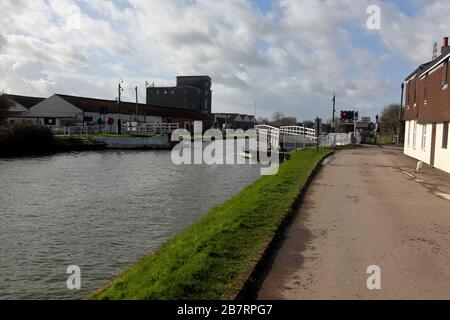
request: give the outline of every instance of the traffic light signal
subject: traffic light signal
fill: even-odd
[[[348,120],[352,121],[354,120],[358,120],[358,112],[352,111],[341,111],[341,119],[344,120]]]

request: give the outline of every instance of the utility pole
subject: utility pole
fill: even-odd
[[[135,89],[136,95],[136,116],[135,120],[137,124],[139,118],[138,113],[138,88],[136,85]]]
[[[337,93],[333,92],[333,97],[332,101],[333,105],[332,120],[332,133],[335,133],[335,110],[336,112],[335,108],[336,98],[336,94]]]
[[[118,114],[119,112],[118,119],[118,134],[120,134],[122,133],[121,118],[121,112],[120,108],[121,98],[121,93],[123,90],[123,89],[121,85],[122,81],[120,81],[118,87]]]
[[[404,132],[403,123],[404,125],[403,116],[403,107],[404,89],[404,83],[401,83],[401,100],[399,114],[399,126],[398,143],[402,143],[404,140]]]

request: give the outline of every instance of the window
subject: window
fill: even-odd
[[[428,96],[428,74],[426,74],[424,78],[424,103],[426,104]]]
[[[409,100],[410,86],[410,81],[408,81],[406,85],[406,104],[409,109],[409,102],[410,98]]]
[[[421,149],[424,151],[426,151],[426,139],[427,127],[426,125],[422,125],[422,134]]]
[[[442,85],[444,88],[448,88],[448,65],[449,59],[448,59],[444,61],[443,68]]]
[[[409,148],[410,146],[410,132],[411,122],[408,122],[407,124],[408,128],[407,135],[407,144]]]
[[[414,82],[414,93],[413,100],[414,106],[416,106],[417,90],[417,77],[415,77]]]
[[[447,149],[448,145],[449,129],[449,122],[444,122],[443,125],[442,146],[442,148]]]
[[[415,150],[416,146],[416,141],[417,127],[417,123],[418,122],[414,121],[413,134],[413,147]]]

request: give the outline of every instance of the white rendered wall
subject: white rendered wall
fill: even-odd
[[[435,155],[434,166],[439,169],[447,172],[450,173],[450,138],[449,136],[448,142],[447,149],[442,148],[443,134],[443,123],[438,123],[436,127],[436,144]],[[450,135],[450,131],[448,134]]]
[[[431,142],[432,128],[432,124],[419,124],[414,120],[406,121],[405,126],[405,136],[404,153],[409,156],[416,159],[420,160],[427,164],[430,164],[431,152]],[[426,128],[426,133],[425,148],[422,148],[422,136],[425,126]],[[414,125],[416,122],[416,130],[415,145],[414,142]],[[408,132],[409,134],[409,141],[408,138]]]

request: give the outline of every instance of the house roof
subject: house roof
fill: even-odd
[[[446,56],[450,54],[450,46],[446,47],[444,47],[441,54],[435,59],[421,65],[409,75],[406,77],[405,81],[407,81],[414,77],[414,76],[418,74],[420,75],[426,72],[432,68]]]
[[[26,108],[29,109],[35,105],[39,103],[44,100],[45,100],[45,98],[37,97],[33,97],[17,95],[5,94],[3,95],[5,96],[11,100],[12,100]]]
[[[56,95],[73,105],[86,112],[91,112],[100,113],[104,107],[108,109],[108,113],[119,113],[119,106],[117,101],[82,97],[58,94]],[[178,107],[169,107],[144,104],[138,104],[138,110],[139,114],[145,114],[149,116],[172,117],[182,117],[194,119],[206,119],[209,117],[196,111]],[[136,103],[122,101],[120,104],[120,113],[124,114],[135,113],[136,107]]]

